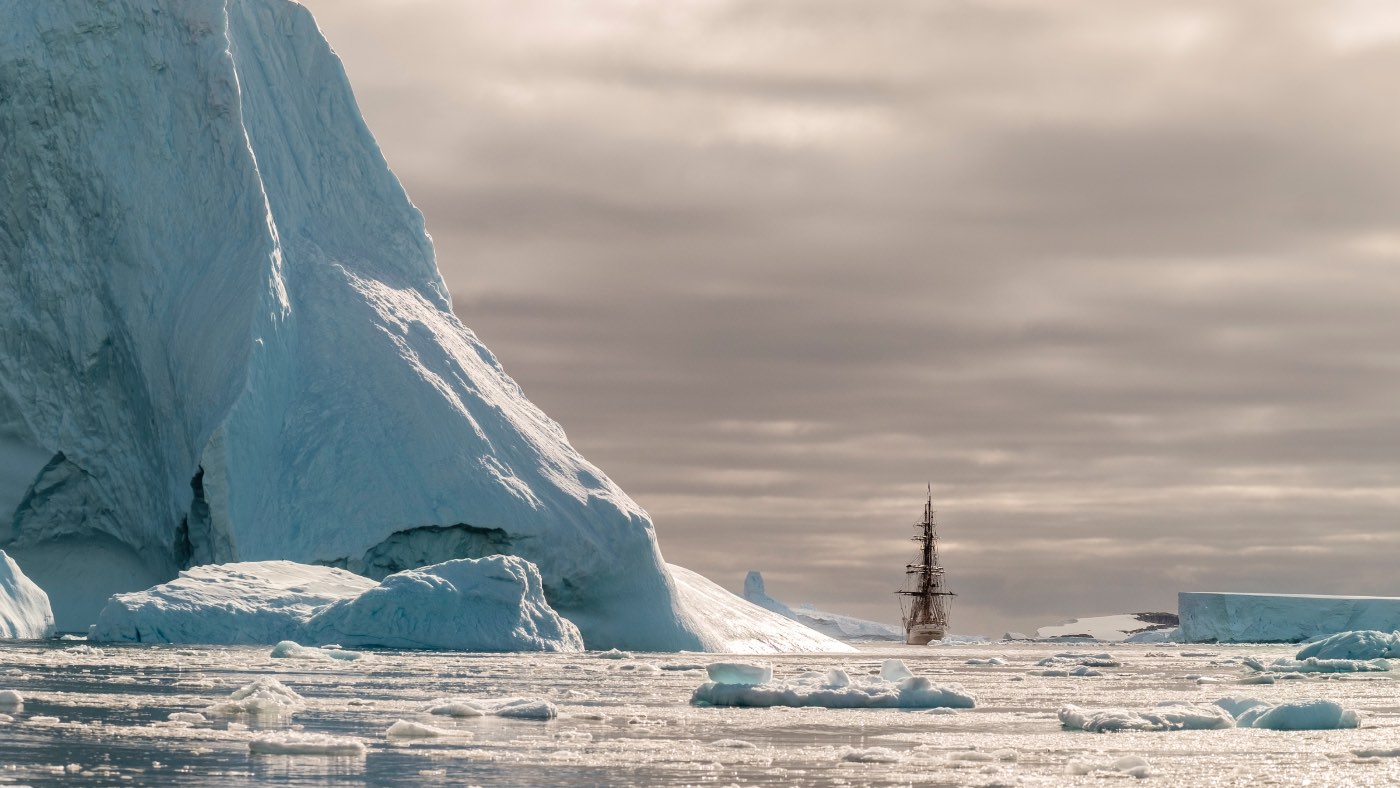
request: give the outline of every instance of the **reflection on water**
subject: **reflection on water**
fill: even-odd
[[[1101,784],[1104,774],[1073,774],[1076,768],[1130,754],[1150,762],[1155,785],[1291,783],[1306,769],[1328,783],[1400,781],[1400,758],[1357,758],[1351,750],[1400,747],[1400,718],[1390,674],[1318,677],[1269,685],[1231,685],[1243,672],[1236,660],[1247,653],[1271,659],[1293,650],[1277,647],[1212,647],[1211,652],[1168,646],[1106,647],[1124,664],[1097,678],[1033,676],[1034,663],[1064,647],[1018,644],[934,647],[871,646],[860,655],[794,655],[772,658],[777,678],[834,667],[876,674],[884,657],[897,656],[938,683],[961,683],[978,697],[978,709],[948,713],[905,710],[727,709],[691,707],[690,692],[704,680],[702,654],[639,654],[630,659],[604,659],[595,654],[539,655],[379,652],[357,662],[271,659],[270,648],[124,646],[25,642],[0,645],[0,687],[23,695],[23,709],[0,709],[14,719],[0,723],[0,781],[32,784],[147,785],[403,785],[810,784],[1058,785]],[[1100,735],[1063,731],[1054,715],[1061,704],[1149,708],[1165,701],[1209,702],[1224,695],[1252,695],[1271,701],[1324,696],[1365,713],[1360,730],[1293,733],[1245,730]],[[171,713],[202,712],[260,676],[272,676],[305,698],[304,707],[287,717],[237,717],[204,722],[170,721]],[[368,749],[361,757],[253,755],[247,742],[262,731],[299,730],[361,739]],[[558,707],[559,718],[547,721],[427,715],[431,701],[448,697],[484,700],[518,697],[547,699]],[[399,719],[446,729],[451,735],[434,739],[390,740],[385,731]],[[966,665],[968,658],[1004,657],[1008,665]],[[1226,684],[1197,684],[1198,675],[1217,676]]]

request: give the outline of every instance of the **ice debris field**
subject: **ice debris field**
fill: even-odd
[[[1299,659],[1300,646],[1179,646],[1103,644],[1090,652],[1046,643],[980,642],[924,647],[865,644],[859,653],[743,656],[607,651],[515,654],[403,651],[289,643],[267,646],[172,646],[53,641],[10,641],[0,645],[0,754],[5,780],[28,784],[259,785],[274,783],[359,785],[570,785],[692,783],[760,785],[1099,785],[1108,778],[1177,786],[1295,784],[1304,776],[1325,774],[1330,784],[1388,784],[1400,780],[1400,715],[1390,671],[1275,673],[1269,666]],[[1306,647],[1325,660],[1386,659],[1395,635],[1350,633]],[[1046,664],[1091,666],[1095,674],[1046,674]]]

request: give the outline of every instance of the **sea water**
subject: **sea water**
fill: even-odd
[[[0,688],[21,694],[24,706],[0,711],[0,783],[105,785],[659,785],[1099,785],[1140,776],[1155,785],[1378,784],[1400,782],[1400,696],[1391,673],[1319,675],[1267,684],[1236,684],[1252,673],[1239,662],[1245,655],[1268,661],[1295,653],[1297,647],[1006,643],[921,647],[862,644],[860,654],[745,657],[692,654],[491,654],[373,651],[358,660],[273,658],[271,647],[120,646],[53,641],[0,645]],[[853,677],[878,674],[891,657],[938,684],[959,683],[978,699],[974,710],[909,710],[705,707],[689,702],[710,661],[743,661],[771,663],[776,682],[810,671],[844,670]],[[1358,729],[1291,732],[1245,729],[1097,734],[1065,730],[1056,715],[1062,706],[1148,710],[1166,702],[1209,703],[1226,696],[1253,696],[1272,703],[1313,698],[1331,699],[1362,714]],[[261,677],[274,679],[303,699],[290,714],[215,716],[209,709]],[[348,755],[253,753],[250,740],[316,734],[362,743],[363,751]],[[1118,666],[1096,668],[1100,676],[1045,676],[1040,661],[1067,651],[1111,654]],[[515,697],[554,712],[520,720],[488,712]],[[443,698],[489,710],[477,716],[455,717],[425,712]],[[966,664],[995,657],[1007,664]]]

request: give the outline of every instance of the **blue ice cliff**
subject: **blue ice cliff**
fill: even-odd
[[[721,649],[733,640],[709,627],[716,611],[691,606],[663,562],[647,513],[569,445],[563,430],[526,398],[489,350],[455,317],[423,223],[362,120],[343,69],[307,10],[287,0],[47,0],[0,4],[0,436],[0,544],[49,595],[61,630],[86,627],[112,593],[148,589],[190,566],[276,559],[338,567],[378,580],[398,571],[455,559],[512,553],[537,564],[549,603],[578,627],[590,648]],[[771,623],[747,635],[784,649],[833,647],[817,634]]]

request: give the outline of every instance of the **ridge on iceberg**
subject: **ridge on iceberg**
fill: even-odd
[[[182,573],[178,579],[142,592],[114,595],[89,633],[93,641],[223,644],[271,644],[288,641],[402,648],[478,651],[583,651],[583,641],[576,627],[558,615],[544,599],[537,568],[515,556],[496,556],[479,560],[461,559],[395,574],[378,583],[339,569],[275,561],[203,566]]]
[[[360,115],[343,68],[306,9],[290,0],[115,0],[105,3],[9,3],[0,40],[0,190],[0,396],[0,543],[50,596],[59,628],[78,629],[93,623],[110,595],[152,588],[197,565],[283,560],[340,567],[373,579],[455,559],[515,554],[538,566],[545,597],[596,649],[695,650],[727,639],[711,619],[683,609],[646,512],[570,445],[562,428],[530,402],[493,355],[455,315],[420,213],[410,202]]]
[[[837,639],[871,639],[903,641],[906,635],[900,628],[886,624],[820,610],[808,604],[794,609],[767,594],[764,579],[760,571],[750,570],[745,578],[743,599]]]
[[[54,635],[54,620],[47,594],[27,577],[13,559],[4,552],[0,550],[0,639],[42,639]]]

